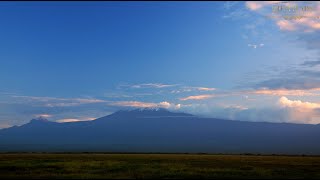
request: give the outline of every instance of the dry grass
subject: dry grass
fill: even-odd
[[[0,178],[84,178],[82,179],[93,178],[153,178],[268,178],[281,178],[285,179],[302,178],[320,178],[320,157],[284,156],[265,156],[231,155],[206,155],[172,154],[0,154]]]

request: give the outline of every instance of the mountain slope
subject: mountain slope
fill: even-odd
[[[29,123],[22,126],[0,130],[0,151],[105,151],[138,152],[189,152],[224,153],[272,153],[295,154],[320,154],[320,143],[318,143],[320,136],[320,125],[277,123],[251,122],[224,120],[211,118],[202,118],[183,113],[175,113],[162,109],[152,110],[148,109],[145,110],[119,111],[113,114],[91,121],[85,122],[59,123],[42,120],[44,119],[33,120]]]

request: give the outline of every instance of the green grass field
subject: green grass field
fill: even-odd
[[[234,178],[285,178],[289,179],[298,178],[307,178],[320,179],[320,157],[296,156],[264,156],[242,155],[204,155],[182,154],[0,154],[0,178],[80,178],[139,178]]]

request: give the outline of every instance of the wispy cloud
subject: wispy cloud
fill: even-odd
[[[173,104],[166,101],[165,101],[158,103],[149,102],[133,101],[117,101],[119,102],[114,102],[110,103],[110,105],[117,106],[127,107],[142,108],[160,108],[175,109],[179,109],[181,105],[179,104]]]
[[[33,116],[38,117],[49,118],[53,116],[54,115],[48,114],[36,114]]]
[[[248,44],[248,48],[249,47],[255,48],[254,49],[263,47],[265,45],[262,43],[258,44]]]
[[[181,93],[189,92],[198,91],[213,91],[217,90],[217,88],[209,87],[205,87],[189,86],[184,86],[180,87],[177,87],[176,89],[169,91],[172,93],[176,93],[174,94]]]
[[[190,100],[203,100],[211,98],[216,97],[216,95],[210,94],[204,94],[202,95],[198,95],[190,96],[182,98],[179,99],[183,101]]]
[[[226,19],[233,21],[242,22],[246,23],[242,26],[240,26],[241,33],[241,37],[245,40],[248,47],[255,49],[262,48],[264,45],[264,43],[269,43],[270,41],[271,34],[267,31],[266,30],[268,26],[266,19],[264,16],[260,16],[254,11],[247,7],[251,5],[250,4],[248,5],[244,2],[240,2],[235,5],[230,7],[231,8],[224,8],[224,9],[226,13],[222,18]],[[226,4],[223,6],[229,7],[228,3],[224,3]]]
[[[120,87],[127,87],[136,89],[145,88],[165,88],[177,86],[179,84],[171,84],[155,83],[144,83],[140,84],[126,85],[120,85]]]
[[[291,77],[293,78],[285,78],[287,77],[281,78],[271,79],[262,81],[254,85],[257,88],[277,89],[299,90],[310,90],[320,88],[320,79],[315,78],[311,77],[302,77],[296,76],[297,78]],[[306,75],[305,73],[304,76]]]
[[[226,105],[222,104],[224,105],[220,105],[221,107],[229,109],[227,108],[231,109],[235,109],[244,110],[250,109],[248,107],[241,105]]]
[[[319,38],[320,40],[320,35],[319,31],[315,32],[304,33],[298,32],[296,34],[296,42],[298,42],[302,43],[303,46],[308,49],[317,51],[319,55],[320,51],[320,43]],[[319,57],[317,54],[317,58]],[[320,15],[319,16],[320,18]]]
[[[97,118],[89,118],[85,117],[87,118],[69,118],[56,120],[55,122],[61,123],[74,122],[89,121],[95,120]]]
[[[105,92],[104,97],[111,98],[131,98],[135,96],[126,94],[119,93],[106,93]]]
[[[11,125],[7,124],[1,124],[0,122],[0,129],[12,127]]]
[[[306,61],[301,64],[303,66],[313,67],[316,66],[320,65],[320,60],[317,60],[313,61]]]
[[[247,1],[246,3],[246,7],[251,10],[256,11],[266,6],[272,5],[281,1]]]
[[[130,107],[145,108],[150,108],[157,107],[157,104],[155,103],[148,102],[132,101],[120,101],[118,102],[114,102],[110,103],[110,105],[119,106]]]
[[[215,88],[201,87],[200,87],[196,88],[200,91],[213,91],[217,89]]]
[[[43,106],[50,107],[61,107],[74,106],[78,106],[84,104],[85,104],[104,103],[109,101],[101,100],[102,99],[87,98],[64,98],[50,97],[46,97],[28,96],[19,96],[15,95],[10,97],[21,99],[27,102],[39,102],[43,103]]]
[[[255,71],[247,74],[242,78],[243,80],[239,82],[238,88],[252,88],[258,90],[263,90],[256,93],[272,94],[279,93],[284,93],[281,95],[292,94],[290,93],[299,94],[303,94],[303,91],[307,93],[304,95],[313,95],[312,93],[308,93],[308,91],[314,91],[320,89],[320,72],[318,67],[316,67],[320,62],[311,60],[316,58],[312,55],[311,57],[301,57],[302,60],[304,60],[303,62],[289,63],[282,65],[266,67],[264,67],[260,70]],[[271,90],[278,90],[276,92]],[[269,90],[271,91],[265,91]]]
[[[162,101],[164,102],[160,102],[159,105],[160,107],[168,109],[180,109],[182,105],[181,104],[177,104],[166,102],[168,101]]]
[[[228,1],[223,4],[223,8],[226,10],[228,10],[235,6],[235,5],[239,3],[239,2],[232,1]]]
[[[224,7],[225,12],[228,12],[222,16],[223,18],[228,19],[232,19],[234,20],[239,19],[248,18],[250,15],[243,5],[241,7],[241,3],[239,6],[239,2],[232,2],[228,1],[223,4],[223,9]]]
[[[297,90],[279,89],[258,89],[260,90],[255,90],[250,92],[250,90],[248,93],[256,94],[260,95],[264,95],[281,96],[319,96],[320,94],[315,93],[307,90]],[[317,90],[319,89],[315,89],[313,91]]]

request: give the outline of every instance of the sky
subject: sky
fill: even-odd
[[[279,122],[310,124],[320,124],[320,2],[263,2],[233,2],[222,1],[218,2],[0,2],[0,128],[4,128],[27,123],[30,119],[42,116],[52,121],[63,122],[91,120],[110,114],[120,109],[143,108],[165,108],[172,111],[186,112],[201,116],[244,121]]]

